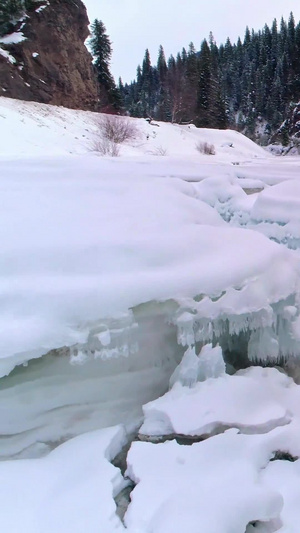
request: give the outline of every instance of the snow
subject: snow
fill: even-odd
[[[199,317],[217,319],[221,313],[252,313],[294,294],[298,278],[298,259],[288,250],[281,248],[257,232],[228,227],[215,210],[195,197],[193,185],[173,178],[158,179],[116,175],[117,169],[113,162],[96,158],[74,158],[67,159],[2,162],[2,202],[0,238],[3,258],[1,290],[2,300],[1,319],[3,330],[0,342],[0,374],[6,374],[16,365],[56,347],[83,342],[89,330],[79,331],[84,323],[115,315],[141,303],[156,300],[180,299],[205,294],[211,297],[226,291],[216,303],[206,298],[197,304]]]
[[[265,160],[269,161],[273,159],[268,153],[238,132],[230,130],[223,131],[206,129],[200,130],[191,125],[184,126],[167,123],[158,123],[159,127],[148,124],[145,120],[133,119],[128,119],[137,124],[140,133],[133,143],[121,146],[121,157],[143,156],[143,161],[148,158],[154,166],[163,165],[165,172],[169,175],[176,171],[176,164],[169,159],[174,158],[180,165],[181,175],[191,179],[207,177],[213,172],[220,171],[220,163],[225,163],[227,173],[231,173],[234,167],[232,163],[250,161],[255,165]],[[39,155],[48,155],[51,145],[51,156],[74,153],[79,154],[88,154],[92,149],[93,142],[99,138],[97,134],[99,119],[99,115],[91,112],[86,112],[31,102],[18,101],[7,98],[0,98],[1,121],[5,125],[6,135],[1,144],[0,153],[7,157],[24,155],[28,156]],[[214,144],[216,149],[216,156],[206,156],[197,152],[196,143],[207,141]],[[166,149],[167,156],[154,156],[161,148]],[[226,141],[233,144],[233,148],[226,146]],[[186,168],[187,158],[191,159],[190,164]],[[190,167],[194,171],[190,177]]]
[[[208,434],[221,433],[191,446],[185,446],[173,440],[158,444],[146,442],[133,442],[127,458],[127,475],[137,484],[131,495],[131,503],[125,516],[125,522],[129,527],[138,525],[142,530],[183,532],[185,520],[190,531],[220,532],[246,531],[252,531],[250,523],[256,522],[255,530],[266,532],[274,531],[291,532],[298,531],[299,507],[299,442],[300,414],[299,403],[300,387],[283,373],[274,368],[255,367],[240,371],[231,377],[227,375],[197,383],[190,387],[178,383],[164,396],[144,406],[145,421],[140,430],[141,437],[169,436],[204,437]]]
[[[138,484],[131,494],[131,503],[125,517],[125,523],[129,530],[134,527],[139,531],[151,531],[155,533],[170,531],[177,533],[184,531],[195,533],[202,531],[206,533],[239,533],[244,532],[249,522],[259,520],[266,522],[276,519],[280,514],[283,504],[283,499],[279,492],[259,480],[260,471],[268,461],[268,451],[258,445],[256,438],[237,434],[236,430],[230,430],[224,434],[190,446],[181,446],[174,441],[157,444],[136,442],[132,444],[127,460],[128,464],[127,474]]]
[[[7,45],[13,44],[17,44],[25,40],[26,40],[26,38],[21,31],[12,33],[0,38],[0,43]]]
[[[104,533],[121,532],[124,528],[115,513],[115,503],[113,497],[124,487],[125,482],[118,468],[114,467],[110,462],[126,442],[126,436],[121,426],[82,435],[61,445],[44,458],[2,462],[0,466],[1,529],[6,532],[15,533],[48,533],[84,532],[95,533],[100,531]]]
[[[175,383],[172,389],[162,397],[144,406],[144,422],[139,433],[149,436],[156,436],[174,434],[200,436],[217,432],[227,427],[239,428],[242,433],[267,432],[274,427],[290,423],[290,395],[293,399],[296,390],[299,398],[299,388],[290,379],[275,369],[269,368],[254,367],[246,370],[241,370],[232,376],[226,375],[215,379],[211,377],[204,381],[196,383],[190,388],[179,382]]]
[[[28,533],[78,531],[111,533],[127,529],[128,533],[197,532],[213,533],[298,532],[300,431],[300,387],[277,368],[252,367],[236,372],[225,357],[236,353],[246,366],[258,360],[275,365],[283,357],[292,358],[296,377],[300,335],[299,260],[298,246],[299,228],[299,158],[276,158],[235,131],[198,130],[191,125],[162,124],[154,125],[138,119],[130,119],[140,133],[120,147],[120,157],[102,157],[91,148],[99,138],[99,114],[9,99],[0,97],[1,241],[0,433],[1,437],[1,526],[3,531]],[[138,429],[142,438],[174,438],[166,443],[133,442],[127,458],[127,475],[136,483],[123,523],[117,518],[114,497],[129,483],[110,462]],[[215,145],[215,156],[206,156],[196,151],[199,141]],[[208,438],[191,446],[178,445],[174,437],[179,435],[183,440]],[[293,455],[294,463],[278,459],[275,452]]]
[[[16,59],[10,54],[5,50],[0,47],[0,55],[3,57],[12,64],[16,63]],[[4,90],[3,87],[2,90]]]
[[[298,180],[294,179],[285,181],[267,189],[258,196],[250,212],[250,221],[251,227],[263,233],[274,240],[295,249],[299,247],[300,243],[300,234],[299,197],[300,189]]]
[[[269,221],[286,224],[292,220],[299,221],[300,219],[300,200],[299,196],[300,190],[300,183],[296,180],[289,180],[267,189],[258,197],[252,209],[251,215],[254,220],[261,221]]]
[[[1,98],[1,120],[6,133],[1,142],[2,196],[3,208],[1,214],[3,265],[3,303],[1,317],[4,332],[0,342],[1,375],[9,373],[13,367],[61,346],[87,342],[89,329],[82,330],[83,324],[117,314],[141,303],[153,300],[177,300],[202,294],[211,297],[226,292],[217,303],[205,298],[198,305],[198,315],[205,319],[229,312],[234,315],[260,312],[263,308],[270,312],[270,305],[295,293],[298,276],[298,259],[257,233],[229,227],[224,221],[228,219],[221,206],[232,212],[238,208],[250,211],[253,201],[242,191],[231,162],[232,154],[241,161],[252,154],[254,165],[258,156],[267,161],[271,156],[236,132],[227,131],[199,130],[193,127],[161,124],[150,139],[146,138],[155,128],[146,122],[134,119],[142,135],[122,147],[123,155],[118,158],[102,158],[90,152],[90,144],[95,137],[99,120],[96,114]],[[216,145],[217,155],[214,164],[209,156],[203,156],[194,149],[195,139],[206,137]],[[153,157],[148,153],[157,143],[168,142],[169,157]],[[222,192],[222,174],[226,186]],[[77,355],[78,363],[86,358]]]

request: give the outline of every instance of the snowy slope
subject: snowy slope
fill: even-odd
[[[82,154],[90,151],[97,136],[97,124],[102,114],[74,110],[32,102],[26,102],[0,97],[0,117],[1,131],[6,132],[1,139],[0,154],[6,156],[22,156],[43,155]],[[140,134],[134,142],[121,148],[121,155],[127,156],[150,155],[158,155],[164,150],[168,156],[194,157],[198,162],[202,159],[205,163],[228,162],[250,159],[270,159],[270,155],[241,134],[231,130],[222,131],[216,130],[197,130],[193,125],[187,126],[172,125],[168,123],[156,123],[150,126],[146,121],[139,119],[129,119],[137,125]],[[200,155],[196,148],[196,142],[206,142],[214,144],[218,157]]]

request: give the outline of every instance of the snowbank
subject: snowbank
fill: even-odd
[[[124,431],[120,426],[83,435],[60,446],[45,458],[38,459],[0,462],[1,484],[0,488],[1,508],[1,529],[6,532],[15,533],[54,533],[65,533],[69,531],[80,533],[84,531],[91,533],[101,532],[108,533],[125,531],[116,513],[116,507],[113,497],[126,485],[119,469],[114,467],[110,462],[126,442]]]
[[[171,390],[162,397],[144,406],[145,421],[140,429],[140,434],[150,436],[160,436],[174,434],[190,436],[202,436],[222,431],[227,428],[236,427],[243,433],[266,433],[275,427],[289,423],[291,418],[290,404],[294,401],[295,393],[299,399],[299,387],[294,384],[292,380],[275,369],[255,367],[241,371],[232,376],[227,375],[197,383],[191,388],[184,386],[180,383],[176,383]]]
[[[173,441],[157,444],[136,442],[132,444],[127,460],[128,464],[127,474],[138,484],[131,494],[131,503],[125,517],[125,523],[129,528],[134,527],[141,531],[181,533],[185,531],[196,533],[200,530],[206,533],[240,533],[246,530],[247,525],[253,521],[269,522],[279,517],[283,504],[283,500],[281,494],[259,480],[259,472],[267,464],[270,454],[267,444],[263,446],[256,441],[256,437],[238,435],[236,430],[230,430],[224,434],[190,446],[182,446]]]
[[[90,153],[95,140],[99,140],[98,127],[101,114],[30,102],[26,102],[0,97],[0,121],[1,129],[5,130],[5,136],[1,139],[0,154],[9,157],[21,156],[58,155]],[[192,158],[194,165],[198,166],[202,163],[210,167],[225,161],[231,166],[233,162],[239,162],[247,160],[260,160],[273,158],[268,153],[244,136],[235,131],[227,130],[198,129],[191,125],[184,126],[175,124],[156,122],[153,126],[142,119],[135,119],[130,119],[137,127],[139,134],[132,141],[121,146],[121,155],[130,157],[147,156],[152,160],[156,158],[165,159],[160,155],[165,153],[167,157],[186,158]],[[202,142],[214,143],[216,151],[216,156],[208,156],[200,154],[195,145]]]
[[[91,327],[84,324],[125,312],[131,307],[153,300],[180,300],[198,295],[221,296],[218,300],[202,299],[196,304],[197,314],[209,320],[223,315],[255,313],[270,309],[270,305],[294,294],[298,280],[298,260],[290,251],[280,247],[256,232],[229,227],[214,209],[195,197],[194,185],[175,179],[136,178],[126,174],[119,176],[114,162],[96,158],[81,157],[48,161],[47,166],[43,160],[3,163],[1,184],[3,208],[1,212],[0,238],[2,254],[2,305],[1,312],[2,334],[0,344],[0,370],[2,375],[8,373],[15,365],[42,354],[53,348],[87,342]]]
[[[252,228],[263,233],[270,238],[276,241],[284,244],[294,249],[299,248],[300,242],[300,182],[297,180],[287,180],[263,191],[257,198],[250,212],[250,224]]]

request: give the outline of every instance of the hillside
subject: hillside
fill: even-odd
[[[0,154],[4,156],[13,156],[50,155],[67,154],[82,154],[94,152],[95,141],[100,138],[99,124],[105,116],[99,113],[69,109],[61,107],[0,97],[0,112],[1,130],[6,132],[1,139]],[[249,159],[254,160],[269,159],[270,155],[266,151],[244,136],[232,130],[222,130],[199,129],[192,125],[181,125],[159,122],[149,123],[142,119],[120,117],[120,120],[129,121],[136,126],[136,134],[135,138],[121,146],[120,155],[135,157],[144,155],[153,156],[167,156],[189,158],[196,162],[203,160],[207,163],[215,164],[217,162],[237,163]],[[197,144],[206,143],[214,145],[216,155],[204,156],[197,149]]]

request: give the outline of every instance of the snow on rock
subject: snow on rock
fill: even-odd
[[[247,222],[249,218],[249,214],[257,195],[247,195],[241,187],[236,177],[232,176],[221,176],[207,178],[194,185],[196,192],[196,196],[216,209],[225,221],[230,221],[233,219],[240,224]]]
[[[270,368],[253,367],[249,369],[239,371],[234,376],[225,375],[216,379],[210,378],[203,382],[196,383],[190,388],[179,382],[175,383],[172,389],[162,397],[147,404],[143,407],[144,415],[144,422],[140,430],[140,435],[153,436],[162,436],[174,434],[190,436],[201,436],[222,431],[226,428],[231,427],[239,428],[243,433],[259,433],[266,432],[279,425],[288,424],[291,419],[295,395],[299,398],[300,388],[294,384],[292,380],[278,370]]]
[[[26,40],[26,38],[21,31],[17,31],[19,32],[14,32],[10,34],[3,36],[5,37],[0,37],[0,43],[8,45],[11,44],[17,44],[25,40]]]
[[[300,512],[299,506],[300,496],[300,460],[293,462],[287,460],[285,461],[275,461],[270,463],[266,468],[263,474],[263,481],[271,488],[280,492],[284,501],[284,505],[280,517],[282,526],[278,531],[281,533],[298,533],[299,528]]]
[[[285,244],[291,248],[298,248],[300,245],[300,181],[295,179],[285,181],[263,191],[257,198],[251,210],[249,227],[261,232],[270,238],[278,242]]]
[[[5,50],[0,47],[0,55],[3,57],[12,64],[14,64],[16,63],[16,59],[10,54]],[[2,90],[4,90],[3,88]]]
[[[155,533],[181,533],[185,531],[196,533],[200,531],[207,533],[243,533],[250,522],[258,520],[267,522],[279,517],[283,504],[282,495],[259,479],[260,470],[268,463],[270,455],[269,446],[256,439],[256,436],[238,435],[235,429],[223,434],[190,446],[182,446],[173,441],[158,444],[133,442],[127,458],[127,474],[137,484],[131,495],[131,502],[125,517],[125,523],[129,530],[148,531]]]
[[[114,467],[110,462],[126,443],[126,434],[121,426],[82,435],[61,445],[45,458],[0,462],[1,531],[13,533],[65,533],[69,531],[75,533],[86,531],[90,533],[109,533],[125,531],[123,526],[116,514],[116,507],[113,497],[125,487],[125,482],[118,468]]]

